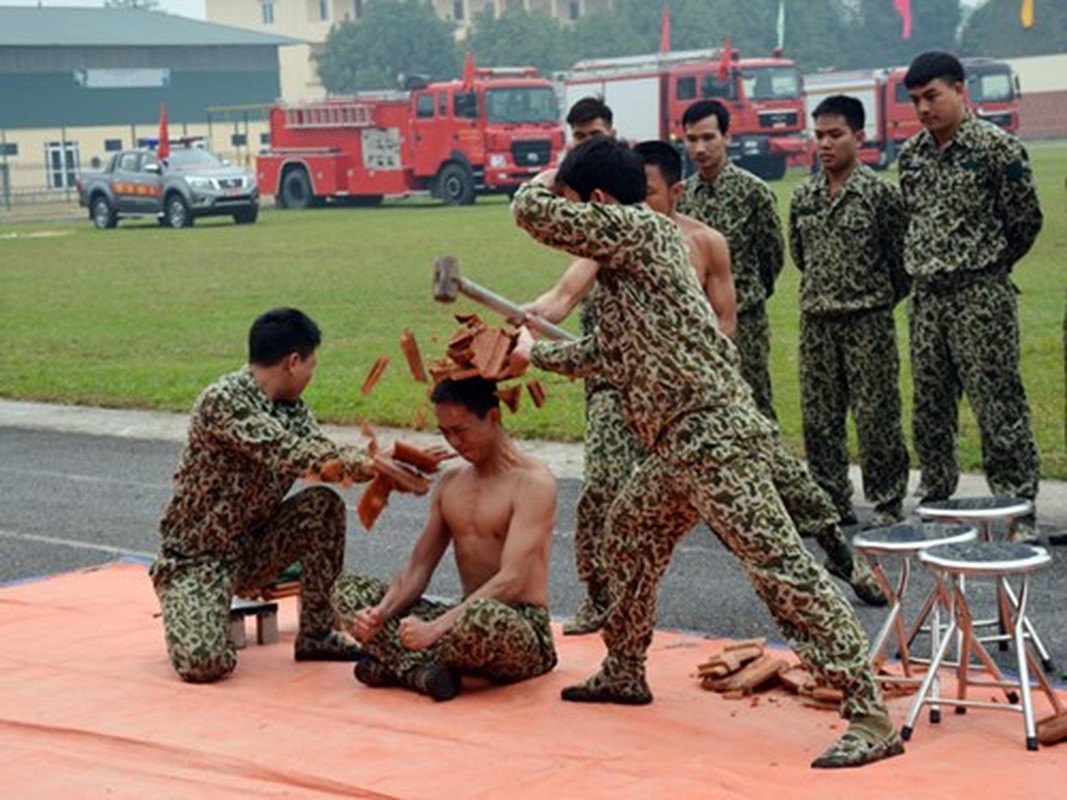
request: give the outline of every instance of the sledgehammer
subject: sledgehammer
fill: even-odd
[[[454,302],[460,293],[500,314],[513,324],[524,324],[540,333],[547,338],[559,341],[569,341],[575,338],[571,333],[549,322],[534,316],[528,316],[521,307],[465,278],[460,274],[458,260],[451,256],[439,256],[434,263],[433,294],[436,301],[443,302]]]

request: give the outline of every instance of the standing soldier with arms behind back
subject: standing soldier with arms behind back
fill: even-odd
[[[717,101],[697,101],[687,108],[682,117],[687,152],[699,171],[687,179],[684,193],[678,204],[678,212],[695,218],[724,234],[729,242],[737,298],[738,326],[734,341],[741,357],[741,372],[753,391],[757,406],[770,420],[775,420],[769,365],[770,333],[765,304],[774,291],[774,284],[784,264],[784,248],[775,195],[762,180],[729,162],[727,154],[729,110]]]
[[[875,505],[866,527],[882,527],[901,521],[909,465],[901,418],[899,363],[893,307],[907,293],[908,281],[903,269],[903,238],[907,222],[899,189],[876,177],[871,169],[858,162],[858,149],[864,138],[865,113],[860,100],[836,94],[823,100],[812,113],[822,170],[795,189],[791,202],[789,232],[792,257],[802,275],[800,291],[800,368],[804,442],[809,468],[817,483],[830,494],[842,519],[854,518],[851,501],[852,487],[848,474],[847,414],[852,408],[858,435],[865,497]]]
[[[912,62],[904,80],[924,129],[903,146],[899,159],[900,184],[910,220],[905,243],[905,265],[915,284],[908,311],[914,398],[914,436],[928,502],[952,497],[958,485],[958,409],[961,393],[966,392],[980,429],[984,470],[991,493],[1035,499],[1039,484],[1038,455],[1021,375],[1016,290],[1009,276],[1014,266],[1030,249],[1042,227],[1042,217],[1027,152],[1018,140],[995,126],[975,119],[965,107],[964,70],[957,57],[945,52],[925,52]],[[1037,538],[1032,515],[1015,532],[1019,539]]]

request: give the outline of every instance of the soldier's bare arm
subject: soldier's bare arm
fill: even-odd
[[[565,319],[585,297],[595,282],[598,263],[590,259],[576,259],[570,265],[558,282],[549,290],[524,307],[527,314],[539,317],[553,323],[558,323]]]

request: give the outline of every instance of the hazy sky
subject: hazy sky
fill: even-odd
[[[160,9],[166,12],[199,19],[205,19],[205,0],[161,0]],[[35,6],[39,4],[48,7],[69,7],[73,6],[92,7],[100,7],[104,6],[104,0],[40,0],[40,4],[37,0],[0,0],[0,6]]]
[[[161,9],[167,12],[200,19],[205,19],[204,0],[161,0]],[[41,0],[42,4],[48,6],[103,6],[105,0]],[[39,0],[0,0],[0,5],[37,5]],[[983,0],[962,0],[963,6],[977,6]]]

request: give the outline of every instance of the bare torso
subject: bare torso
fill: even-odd
[[[527,538],[532,534],[529,530],[515,531],[516,524],[526,525],[522,520],[539,519],[547,510],[523,508],[523,504],[531,502],[524,488],[534,481],[553,480],[546,466],[537,460],[523,454],[517,454],[507,466],[490,474],[483,474],[467,463],[443,475],[438,495],[442,518],[450,536],[464,596],[468,596],[501,571],[505,548],[512,536]],[[518,586],[512,599],[516,602],[547,605],[547,580],[552,526],[550,520],[544,530],[532,533],[540,539],[520,565],[516,565]]]

